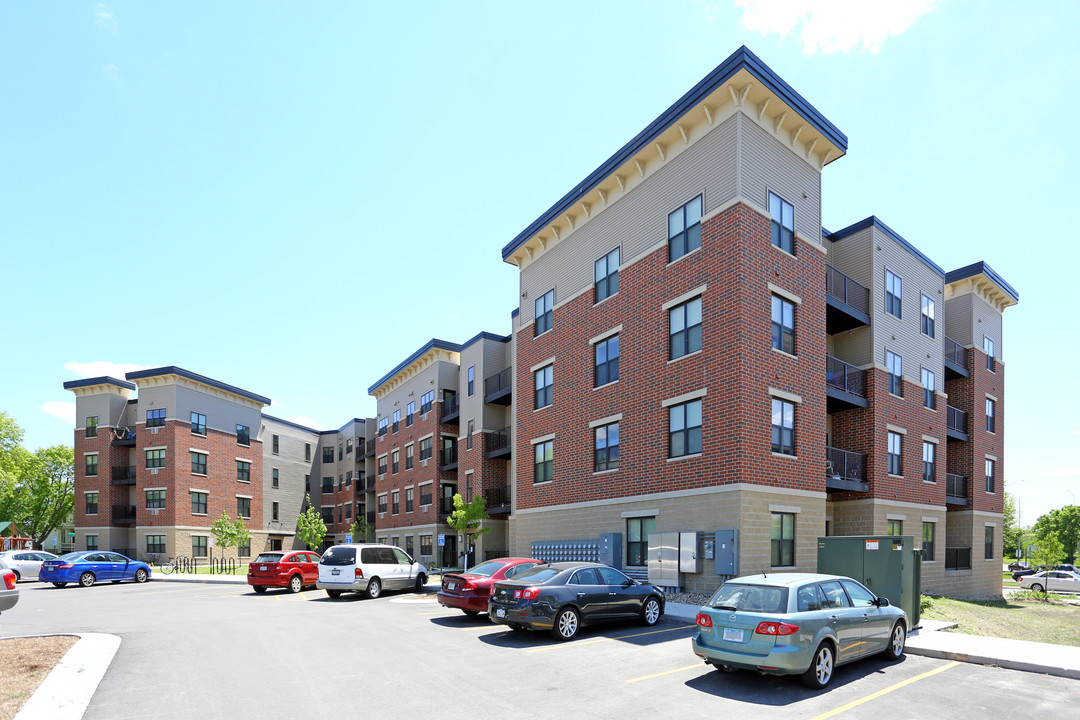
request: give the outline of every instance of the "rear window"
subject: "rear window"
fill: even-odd
[[[352,547],[335,546],[327,549],[320,559],[320,564],[331,566],[350,565],[355,564],[356,558],[356,549]]]
[[[282,556],[282,553],[261,553],[253,562],[272,563],[279,562]]]
[[[740,611],[767,613],[779,613],[786,612],[787,607],[788,587],[769,586],[734,583],[727,583],[717,590],[709,604],[713,607],[733,608]]]
[[[558,575],[561,571],[549,566],[538,566],[520,573],[514,577],[514,581],[524,581],[540,583],[545,582]]]
[[[467,570],[467,573],[484,577],[490,577],[507,563],[492,561],[487,561]]]

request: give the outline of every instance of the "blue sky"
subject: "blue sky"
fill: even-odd
[[[1079,3],[1051,1],[1032,5],[963,1],[875,3],[742,0],[736,2],[484,3],[26,3],[5,5],[0,30],[0,290],[8,341],[0,359],[0,406],[26,428],[29,447],[71,442],[73,397],[60,387],[68,379],[174,364],[273,398],[269,413],[330,429],[376,408],[366,388],[430,337],[464,342],[481,330],[506,334],[517,289],[515,268],[500,261],[500,248],[741,44],[746,44],[849,137],[848,155],[824,169],[824,226],[837,229],[874,213],[947,270],[984,259],[1021,293],[1021,304],[1006,311],[1003,353],[1007,367],[1005,476],[1027,523],[1050,508],[1073,502],[1080,475],[1080,420],[1066,391],[1079,346],[1070,279],[1048,273],[1049,264],[1075,269],[1080,255],[1071,225],[1078,187],[1075,179]]]

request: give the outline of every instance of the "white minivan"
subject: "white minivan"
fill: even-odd
[[[332,546],[325,551],[320,560],[317,588],[325,590],[330,598],[337,598],[344,592],[352,591],[363,592],[370,598],[377,598],[383,590],[412,589],[420,592],[427,581],[427,569],[398,547],[381,544],[343,544]]]

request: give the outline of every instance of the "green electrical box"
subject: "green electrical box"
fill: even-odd
[[[834,536],[818,538],[817,569],[819,573],[841,575],[856,579],[876,594],[884,597],[907,613],[911,628],[919,627],[920,620],[921,582],[921,550],[914,549],[914,538],[909,535],[899,536]]]

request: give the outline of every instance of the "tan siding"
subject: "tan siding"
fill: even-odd
[[[945,333],[951,339],[964,346],[972,345],[972,327],[974,323],[972,306],[973,296],[968,293],[948,299],[945,317]]]
[[[874,256],[874,238],[870,227],[835,242],[827,241],[828,262],[845,274],[866,287],[870,287],[872,283]],[[884,361],[874,356],[873,328],[864,326],[832,337],[834,356],[850,364],[865,368],[876,360]],[[871,316],[878,310],[877,306],[871,306]]]
[[[983,335],[987,336],[995,342],[995,358],[1002,360],[1002,314],[981,298],[974,297],[972,301],[973,319],[973,341],[976,346],[983,347]]]

